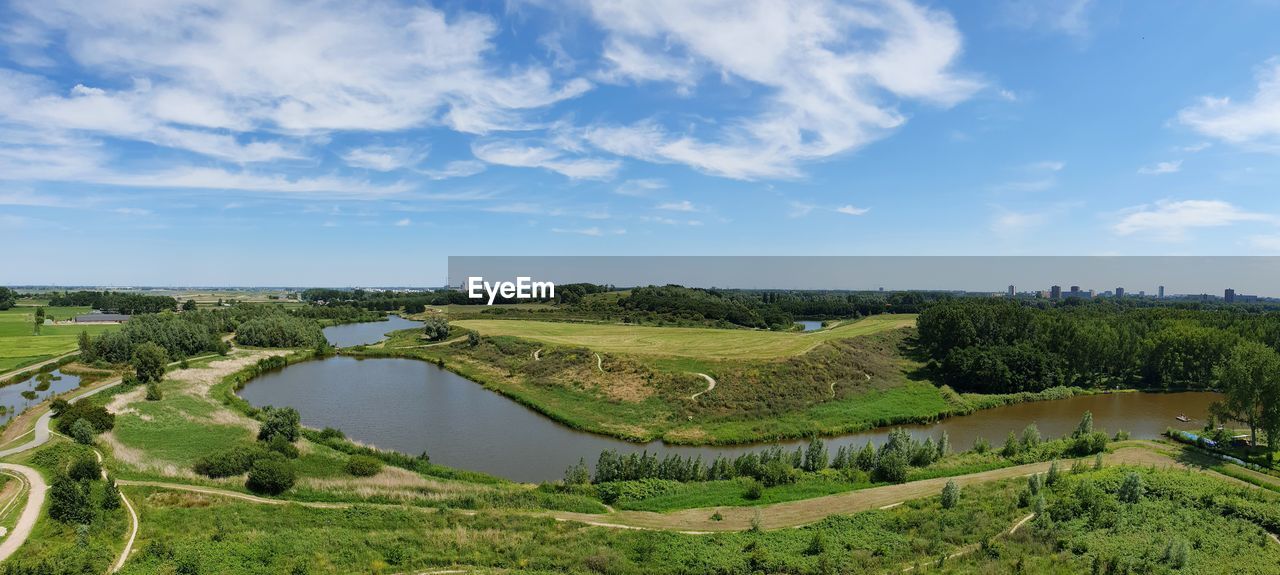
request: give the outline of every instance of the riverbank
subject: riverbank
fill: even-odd
[[[595,353],[581,348],[553,346],[506,336],[487,338],[473,348],[461,336],[450,344],[425,347],[416,331],[393,332],[379,347],[357,347],[340,352],[355,357],[409,358],[431,362],[535,411],[570,429],[637,442],[661,441],[669,445],[732,446],[851,434],[895,425],[923,425],[996,407],[1110,392],[1077,388],[1054,388],[1043,392],[994,395],[961,394],[909,376],[920,367],[897,351],[906,333],[894,331],[825,343],[810,352],[781,362],[688,362],[660,359],[652,361],[601,353],[601,370],[594,369]],[[704,393],[707,383],[696,373],[708,373],[719,383],[712,393]]]

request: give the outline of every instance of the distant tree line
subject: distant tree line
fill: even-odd
[[[85,306],[106,312],[129,314],[157,313],[164,311],[176,311],[178,303],[174,297],[109,291],[77,291],[73,292],[50,292],[49,297],[49,306]]]
[[[7,310],[15,306],[18,294],[13,290],[7,287],[0,286],[0,310]]]

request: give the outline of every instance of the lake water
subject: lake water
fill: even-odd
[[[820,330],[823,325],[823,321],[818,321],[803,320],[799,321],[795,321],[796,324],[801,326],[803,331],[813,331]]]
[[[61,393],[79,388],[80,377],[63,373],[59,370],[54,370],[11,385],[0,387],[0,406],[4,406],[5,412],[0,415],[0,424],[6,423],[28,408],[43,401],[52,395]],[[35,395],[34,399],[28,399],[21,394],[26,391],[32,391]],[[43,383],[47,383],[47,388],[42,390]]]
[[[477,384],[427,362],[407,359],[358,359],[340,356],[297,364],[256,378],[241,391],[241,396],[255,406],[291,406],[299,410],[303,424],[314,428],[335,427],[361,442],[410,454],[427,451],[435,463],[530,482],[561,479],[564,470],[583,456],[591,464],[604,449],[699,455],[707,462],[719,454],[732,456],[764,446],[692,447],[632,443],[608,437],[574,431]],[[1046,439],[1070,434],[1085,411],[1092,411],[1096,428],[1112,432],[1123,428],[1135,438],[1156,438],[1168,427],[1199,428],[1203,423],[1209,405],[1218,394],[1193,392],[1171,394],[1127,393],[1081,396],[1062,400],[1019,404],[986,410],[928,425],[904,426],[918,437],[937,436],[945,429],[955,450],[968,450],[979,436],[998,447],[1010,431],[1018,432],[1029,423],[1036,423]],[[827,439],[832,454],[837,446],[884,442],[887,428]],[[1195,421],[1183,424],[1173,419],[1183,413]],[[803,442],[780,442],[791,449]]]
[[[358,345],[370,345],[381,341],[388,332],[422,326],[423,322],[405,319],[399,316],[392,315],[385,321],[353,323],[328,327],[323,330],[325,336],[331,345],[338,347],[348,347]]]

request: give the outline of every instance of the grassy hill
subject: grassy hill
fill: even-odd
[[[466,320],[455,322],[459,326],[485,335],[512,336],[551,344],[586,347],[598,352],[652,356],[681,357],[704,359],[775,359],[806,353],[824,342],[873,334],[913,326],[915,321],[915,314],[885,314],[843,323],[835,327],[812,332],[781,332],[757,330],[730,330],[707,328],[659,327],[518,320]]]

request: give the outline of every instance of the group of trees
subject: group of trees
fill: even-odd
[[[166,362],[208,352],[224,352],[227,346],[219,337],[217,329],[221,322],[212,321],[214,313],[189,312],[181,314],[168,313],[135,315],[119,330],[105,332],[95,337],[82,334],[79,338],[79,345],[82,361],[91,363],[99,360],[111,363],[125,363],[131,360],[139,346],[149,343],[163,350]]]
[[[72,525],[89,525],[98,520],[102,513],[117,510],[120,505],[120,495],[114,480],[104,476],[101,471],[101,466],[91,453],[82,453],[63,469],[59,469],[55,474],[50,487],[48,497],[49,503],[48,512],[50,517],[56,521]],[[102,485],[101,489],[94,489],[100,481]]]
[[[50,292],[49,297],[49,306],[85,306],[106,312],[129,314],[156,313],[164,311],[176,311],[178,303],[175,297],[148,295],[124,292],[100,291],[76,291],[74,292]]]
[[[193,464],[193,471],[211,478],[230,477],[246,473],[246,487],[255,492],[276,495],[289,489],[297,479],[297,470],[292,461],[301,454],[294,444],[301,436],[300,419],[298,412],[292,408],[277,408],[267,407],[259,412],[262,423],[257,437],[258,441],[251,445],[237,445],[202,457]]]
[[[11,288],[0,286],[0,311],[10,309],[16,305],[17,293],[13,290]]]
[[[253,319],[241,323],[235,330],[235,339],[238,344],[262,347],[312,347],[323,345],[326,341],[321,327],[315,320],[289,314],[279,313]]]
[[[831,468],[842,471],[861,470],[877,481],[899,483],[905,481],[910,468],[931,465],[950,451],[950,443],[945,431],[937,442],[932,438],[917,440],[903,429],[897,428],[891,431],[885,444],[877,448],[870,442],[860,449],[840,446],[832,458],[823,440],[815,437],[805,446],[789,451],[777,446],[728,458],[721,455],[707,465],[700,457],[685,457],[673,453],[661,458],[646,451],[620,455],[616,450],[606,450],[599,455],[593,477],[588,474],[584,461],[566,471],[566,483],[603,483],[651,479],[658,479],[684,482],[752,478],[769,487],[794,482],[804,473],[812,473]]]
[[[1001,300],[958,299],[936,303],[923,312],[918,320],[919,342],[944,382],[961,391],[1000,393],[1041,390],[1060,385],[1087,387],[1132,387],[1162,389],[1217,389],[1226,396],[1215,408],[1220,416],[1245,423],[1253,432],[1256,446],[1259,431],[1264,432],[1272,449],[1280,447],[1280,335],[1280,313],[1247,306],[1216,306],[1203,309],[1176,307],[1139,307],[1103,302],[1048,307]]]

